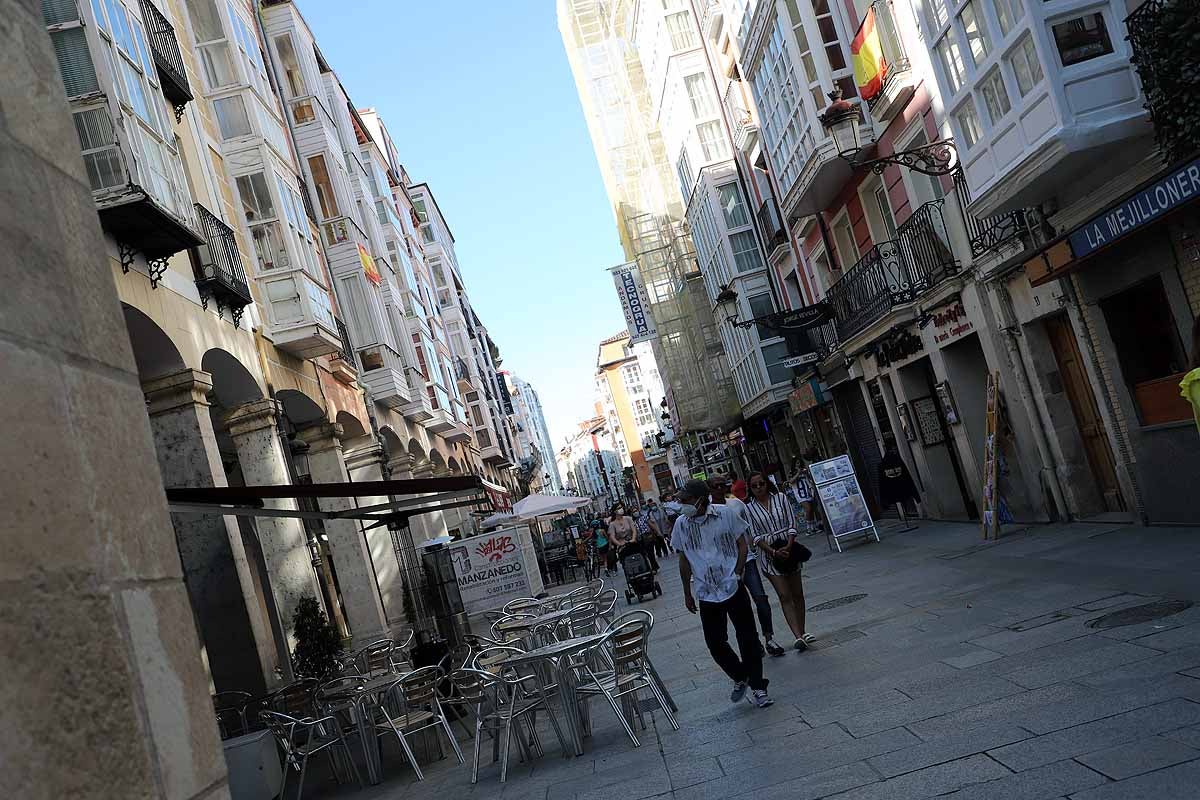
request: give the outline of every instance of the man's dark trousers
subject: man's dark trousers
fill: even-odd
[[[729,599],[718,603],[698,601],[698,609],[706,644],[714,660],[729,677],[736,682],[747,682],[752,689],[766,689],[768,682],[762,675],[762,662],[763,652],[758,637],[749,595],[745,587],[739,584],[737,591]],[[740,656],[734,652],[729,643],[727,622],[732,622]]]

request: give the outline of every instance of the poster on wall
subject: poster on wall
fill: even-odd
[[[534,596],[544,589],[535,551],[528,527],[520,526],[501,529],[455,542],[450,545],[452,564],[462,600],[467,613],[473,615],[497,608],[514,599]]]
[[[839,540],[852,536],[873,536],[877,542],[880,538],[848,455],[844,455],[811,464],[809,470],[815,484],[828,527],[828,532],[839,552],[843,551]]]

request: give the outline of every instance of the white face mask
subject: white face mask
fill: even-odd
[[[680,513],[688,517],[696,517],[700,515],[699,509],[693,504],[680,504],[679,507]]]

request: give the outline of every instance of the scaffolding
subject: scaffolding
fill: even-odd
[[[668,396],[677,432],[717,430],[738,419],[739,407],[728,364],[703,285],[684,217],[685,206],[660,133],[652,120],[650,98],[630,30],[634,0],[558,0],[558,21],[627,261],[637,263],[659,334],[651,345],[668,388]]]

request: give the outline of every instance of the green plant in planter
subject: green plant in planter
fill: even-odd
[[[321,678],[336,671],[338,655],[342,652],[342,644],[337,631],[329,622],[316,599],[309,596],[300,599],[293,620],[293,633],[297,641],[292,657],[294,671],[297,677]]]

